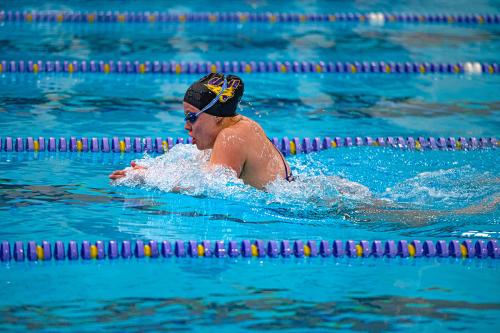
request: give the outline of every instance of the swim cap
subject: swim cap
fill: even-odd
[[[225,75],[221,73],[212,73],[205,76],[191,85],[186,92],[183,100],[188,103],[201,110],[211,102],[221,91],[224,81],[224,76],[227,80],[227,87],[220,95],[217,102],[204,113],[206,113],[214,116],[225,117],[231,117],[236,115],[236,110],[244,91],[244,85],[242,80],[238,76],[232,75]]]

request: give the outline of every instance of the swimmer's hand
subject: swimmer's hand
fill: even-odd
[[[135,161],[132,161],[131,164],[131,168],[126,168],[122,170],[117,170],[113,171],[113,173],[109,175],[109,178],[112,180],[117,180],[121,178],[125,177],[127,172],[132,170],[137,171],[141,170],[145,170],[146,168],[142,166],[136,164]]]

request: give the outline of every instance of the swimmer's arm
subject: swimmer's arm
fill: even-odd
[[[222,166],[231,169],[236,172],[238,179],[241,175],[246,159],[246,149],[245,144],[240,135],[233,130],[227,129],[220,132],[214,145],[208,167]]]
[[[133,161],[131,163],[131,170],[130,168],[126,168],[121,170],[116,170],[112,172],[109,176],[110,179],[112,180],[116,180],[122,178],[126,176],[127,172],[132,170],[137,171],[142,174],[146,169],[146,168],[135,163],[137,162]]]
[[[135,163],[135,161],[131,161],[131,168],[126,168],[121,170],[117,170],[113,171],[113,173],[109,175],[109,178],[113,181],[123,178],[127,176],[127,172],[134,171],[134,179],[135,181],[140,183],[144,182],[144,172],[145,172],[147,168],[143,166],[141,166]],[[175,193],[179,193],[188,190],[188,188],[181,187],[177,185],[177,186],[172,187],[171,192]]]

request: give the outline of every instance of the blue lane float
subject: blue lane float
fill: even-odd
[[[0,60],[0,73],[66,73],[141,74],[203,74],[215,72],[234,73],[328,73],[355,74],[464,74],[496,74],[500,72],[500,67],[498,63],[462,62],[453,63],[421,62],[366,61],[362,62],[354,61],[337,62],[333,61],[263,61],[210,61],[184,62],[152,60],[152,61],[90,60],[37,61],[31,60]]]
[[[23,242],[18,240],[12,244],[7,241],[0,242],[0,260],[4,262],[15,261],[86,260],[91,260],[143,258],[196,257],[234,258],[241,257],[245,258],[254,257],[262,258],[317,257],[346,257],[355,258],[360,257],[389,258],[450,257],[455,258],[500,259],[500,247],[497,240],[463,240],[439,241],[401,240],[373,241],[335,240],[331,243],[326,240],[310,240],[305,243],[301,240],[289,241],[264,240],[223,241],[212,242],[208,240],[198,241],[159,241],[151,240],[145,242],[141,240],[130,241],[126,240],[119,242],[114,240],[90,242],[85,240],[79,243],[71,240],[65,243],[61,241],[52,242],[44,241],[38,243],[34,241]]]
[[[500,148],[500,142],[494,137],[469,138],[463,137],[436,137],[409,137],[405,138],[401,136],[395,137],[366,137],[330,137],[300,138],[296,137],[290,138],[286,137],[280,138],[275,137],[271,139],[272,143],[286,156],[304,153],[318,152],[329,149],[344,147],[384,147],[400,149],[421,151],[428,150],[471,150]],[[69,138],[63,137],[56,138],[34,137],[10,137],[0,138],[0,152],[16,153],[29,152],[45,152],[54,153],[58,152],[91,153],[165,153],[178,144],[192,144],[192,138],[152,137],[127,137],[123,138],[115,137],[110,138],[106,137],[81,137],[73,136]]]
[[[82,23],[147,23],[151,24],[158,23],[197,23],[201,22],[218,23],[305,23],[319,22],[328,23],[366,23],[378,25],[388,23],[435,24],[467,24],[471,25],[494,24],[499,24],[500,16],[496,13],[483,13],[451,14],[441,13],[433,14],[411,13],[397,13],[375,12],[363,13],[357,12],[316,14],[318,13],[299,13],[265,12],[252,13],[248,12],[216,12],[194,13],[174,13],[154,11],[130,11],[126,12],[112,11],[37,11],[1,10],[0,15],[0,22],[21,22]]]

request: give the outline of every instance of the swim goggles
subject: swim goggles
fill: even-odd
[[[184,121],[188,121],[192,124],[195,123],[198,118],[200,114],[206,111],[216,104],[219,98],[226,89],[227,87],[227,79],[224,75],[224,81],[222,87],[220,91],[215,98],[200,111],[196,113],[188,113],[184,119]]]

